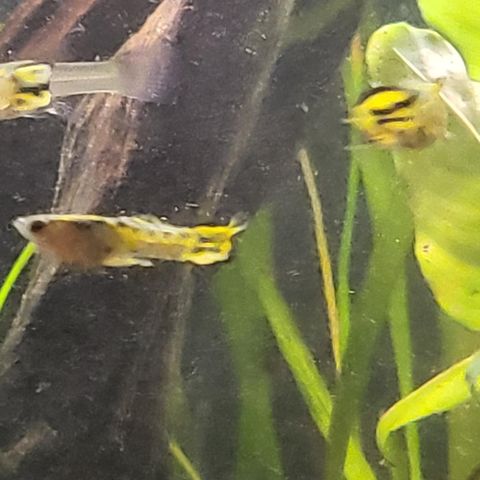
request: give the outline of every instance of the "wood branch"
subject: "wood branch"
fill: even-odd
[[[56,432],[45,422],[41,421],[31,425],[21,439],[18,441],[6,451],[0,453],[0,469],[4,471],[6,474],[10,474],[16,470],[24,458],[30,454],[33,450],[54,440],[56,436]]]
[[[66,37],[83,16],[98,3],[98,0],[69,0],[61,3],[53,15],[51,20],[43,25],[33,34],[22,48],[18,52],[16,59],[41,59],[44,61],[51,61],[58,60],[58,53]]]
[[[52,209],[56,212],[66,212],[85,213],[94,211],[102,200],[105,192],[115,190],[126,171],[131,151],[135,145],[135,139],[139,124],[140,103],[135,100],[122,98],[116,95],[98,94],[83,99],[72,114],[64,137],[55,196]],[[187,0],[165,0],[148,19],[143,26],[125,45],[120,51],[145,56],[156,56],[150,61],[166,72],[168,67],[158,63],[162,58],[161,46],[167,34],[169,38],[174,38]],[[14,350],[21,341],[25,330],[30,322],[30,315],[46,290],[56,271],[54,265],[47,268],[43,260],[38,265],[23,297],[19,311],[0,348],[0,376],[6,373],[15,359]]]
[[[6,60],[6,52],[3,53],[8,47],[14,43],[14,39],[21,30],[25,28],[26,22],[44,5],[47,0],[26,0],[18,5],[9,17],[4,27],[0,32],[0,48],[2,51],[2,55]]]

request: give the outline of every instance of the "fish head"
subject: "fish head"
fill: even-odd
[[[36,241],[41,234],[41,231],[44,230],[48,223],[42,215],[34,215],[30,216],[24,217],[19,217],[12,221],[13,225],[22,236],[26,239],[30,241]]]

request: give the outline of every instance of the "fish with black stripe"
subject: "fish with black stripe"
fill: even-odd
[[[439,95],[441,84],[440,82],[422,86],[422,90],[413,90],[389,86],[380,86],[367,91],[359,99],[351,111],[347,122],[353,125],[362,132],[368,143],[387,149],[405,148],[412,149],[420,149],[430,145],[438,139],[445,138],[447,134],[448,116],[447,107]]]

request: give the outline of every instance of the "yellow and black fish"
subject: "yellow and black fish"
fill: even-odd
[[[445,138],[447,133],[448,113],[447,109],[439,94],[440,82],[426,86],[420,90],[411,90],[389,86],[382,86],[374,88],[364,93],[352,109],[347,122],[352,124],[362,132],[368,142],[387,149],[403,148],[418,149],[431,145],[436,139]]]
[[[247,224],[234,217],[227,226],[217,226],[202,225],[191,227],[174,226],[154,216],[118,217],[105,217],[96,215],[54,214],[39,214],[15,219],[13,224],[22,235],[36,245],[41,253],[57,263],[85,269],[103,266],[114,267],[123,267],[135,265],[152,266],[151,260],[171,260],[181,262],[188,262],[198,265],[206,265],[224,261],[229,258],[232,247],[232,237],[245,229]]]
[[[0,66],[0,119],[9,118],[20,116],[25,112],[36,111],[48,107],[53,99],[50,91],[51,65],[44,63],[18,62],[11,62]]]

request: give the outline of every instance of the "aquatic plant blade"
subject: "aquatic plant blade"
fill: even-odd
[[[470,75],[476,80],[480,80],[480,2],[469,0],[418,0],[418,5],[426,22],[447,37],[462,53],[468,65]]]
[[[338,257],[337,284],[337,300],[340,330],[340,358],[342,358],[347,344],[350,328],[350,315],[351,291],[350,282],[351,260],[354,234],[355,218],[360,188],[360,171],[358,159],[353,153],[350,157],[350,165],[347,182],[346,205],[342,226]],[[342,65],[342,77],[347,104],[349,109],[354,105],[365,87],[365,67],[363,50],[360,36],[358,33],[352,38],[350,54]],[[350,145],[361,145],[361,140],[360,132],[350,128]]]
[[[276,340],[281,353],[287,364],[293,376],[312,418],[321,434],[326,437],[328,433],[332,403],[326,384],[319,371],[312,355],[304,341],[291,312],[274,281],[273,269],[271,219],[267,211],[261,211],[256,216],[241,239],[237,254],[237,261],[243,276],[250,288],[256,292]],[[375,474],[366,460],[357,438],[352,436],[349,442],[344,470],[347,480],[375,480]]]
[[[478,451],[478,446],[480,439],[480,402],[474,399],[450,411],[447,418],[448,434],[448,471],[450,480],[465,479],[473,480],[473,476],[469,477],[470,473],[477,468],[479,462]],[[453,322],[445,315],[440,315],[440,321],[442,344],[442,365],[452,365],[457,362],[459,358],[465,358],[480,347],[480,333],[472,332]],[[475,383],[475,378],[478,373],[479,362],[473,361],[466,373],[470,384]]]
[[[168,448],[170,453],[175,460],[182,469],[186,476],[190,480],[202,480],[200,475],[190,460],[184,452],[178,443],[174,440],[170,440],[168,444]]]
[[[413,354],[412,347],[408,301],[407,276],[405,267],[399,276],[393,293],[389,311],[390,327],[390,333],[394,354],[400,393],[402,397],[406,396],[414,389],[413,376]],[[405,436],[406,446],[409,463],[409,480],[422,480],[421,462],[419,433],[416,424],[406,426]],[[395,471],[396,465],[393,468]]]
[[[270,480],[280,480],[284,478],[279,445],[272,409],[272,382],[268,373],[267,358],[271,348],[270,332],[255,292],[251,290],[242,278],[238,264],[234,262],[223,267],[215,277],[214,282],[215,294],[222,309],[222,320],[230,348],[235,377],[238,383],[239,399],[238,432],[235,459],[235,479],[240,480],[247,478]]]
[[[29,242],[24,248],[19,255],[13,264],[6,278],[0,288],[0,312],[1,312],[10,294],[12,289],[18,278],[24,269],[35,252],[36,248],[33,243]]]
[[[329,432],[330,441],[327,452],[325,471],[325,478],[336,480],[340,478],[345,459],[349,433],[353,431],[358,420],[365,389],[372,371],[370,366],[374,353],[375,341],[386,319],[393,285],[403,264],[405,256],[411,245],[411,220],[404,193],[396,175],[390,152],[369,147],[359,149],[351,149],[351,158],[359,168],[366,195],[372,225],[374,246],[361,290],[356,293],[350,312],[351,321],[349,337],[342,364],[342,375],[339,379]],[[362,86],[362,68],[355,62],[350,73],[346,68],[344,78],[347,100],[351,102],[358,98],[358,88]]]
[[[342,327],[339,317],[332,268],[332,264],[330,256],[328,242],[324,221],[323,209],[320,195],[316,186],[315,175],[309,155],[305,148],[301,148],[297,155],[297,160],[299,161],[310,201],[313,219],[313,224],[316,240],[320,271],[322,275],[323,283],[323,295],[326,301],[333,355],[337,371],[341,371],[341,340],[346,334],[341,331]]]
[[[431,415],[448,411],[470,399],[475,389],[480,389],[480,356],[472,355],[449,368],[432,379],[392,406],[380,419],[377,426],[376,437],[378,446],[383,453],[387,452],[387,442],[391,433],[413,422]]]

